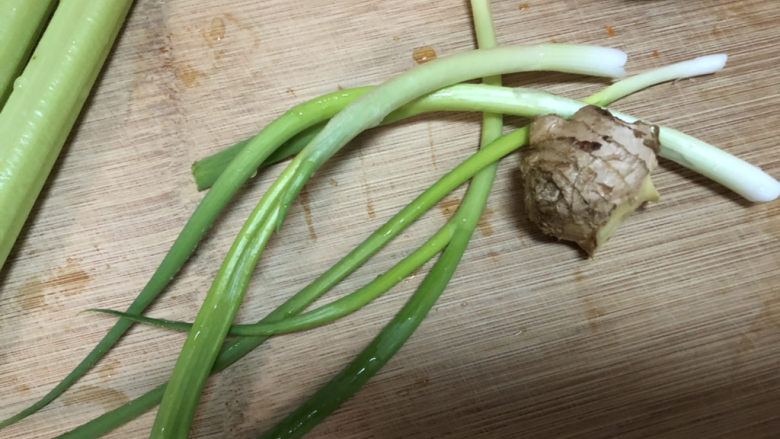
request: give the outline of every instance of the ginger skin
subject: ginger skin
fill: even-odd
[[[649,176],[657,166],[656,154],[659,150],[658,127],[640,122],[629,124],[617,119],[606,110],[595,106],[587,106],[580,109],[569,121],[553,114],[535,117],[530,126],[530,145],[522,154],[520,166],[522,177],[524,204],[528,216],[545,234],[576,243],[591,257],[614,232],[616,228],[629,214],[648,201],[657,201],[659,197]]]

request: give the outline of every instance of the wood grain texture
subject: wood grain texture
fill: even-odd
[[[524,220],[517,204],[516,157],[503,161],[489,207],[458,272],[437,306],[402,351],[354,398],[309,435],[313,438],[676,437],[777,437],[780,425],[780,203],[750,205],[713,183],[665,160],[653,176],[663,199],[631,218],[595,259],[587,260],[575,248],[543,238]],[[302,2],[233,0],[138,0],[98,85],[0,279],[0,417],[8,417],[40,397],[76,365],[114,322],[111,318],[77,313],[88,307],[126,308],[146,281],[201,198],[188,174],[191,162],[254,133],[297,102],[344,87],[375,84],[414,66],[413,49],[429,45],[441,57],[475,47],[467,2],[316,0]],[[503,44],[557,42],[611,45],[629,53],[629,73],[711,53],[729,53],[728,67],[716,75],[661,85],[618,102],[618,110],[704,138],[780,177],[776,131],[780,123],[780,14],[772,1],[493,1],[499,41]],[[292,208],[285,228],[268,246],[238,319],[255,321],[334,262],[432,182],[473,151],[478,141],[479,114],[437,114],[363,134],[321,170],[306,188],[308,196]],[[239,364],[209,381],[193,430],[193,438],[253,438],[301,402],[366,344],[406,299],[423,275],[422,271],[361,312],[319,330],[274,338]],[[184,339],[180,334],[136,327],[94,370],[62,398],[38,414],[2,432],[4,438],[46,438],[64,432],[164,382]],[[273,167],[244,190],[150,314],[166,318],[192,319],[235,233],[280,168]],[[335,290],[332,298],[361,286],[419,244],[445,220],[459,194],[454,194]],[[602,81],[561,74],[507,75],[506,85],[532,85],[571,97],[582,97],[604,86]],[[145,437],[155,414],[150,413],[108,435],[113,438]]]

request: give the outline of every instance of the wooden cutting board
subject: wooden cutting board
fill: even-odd
[[[572,247],[545,239],[527,223],[517,203],[517,157],[503,160],[487,211],[449,288],[413,338],[358,395],[309,435],[314,438],[673,437],[778,437],[780,426],[780,203],[752,204],[674,163],[663,161],[653,177],[663,199],[634,216],[593,260]],[[423,1],[139,0],[0,280],[0,418],[10,416],[36,400],[63,378],[110,328],[113,318],[78,312],[91,307],[125,308],[141,289],[200,200],[189,173],[191,162],[250,136],[294,104],[337,89],[378,83],[415,66],[414,49],[429,47],[440,57],[475,48],[467,2]],[[495,1],[493,10],[501,44],[570,43],[609,45],[628,52],[630,74],[710,53],[729,53],[728,66],[718,74],[657,86],[615,104],[618,110],[698,136],[780,177],[777,129],[780,124],[780,12],[772,1]],[[238,321],[256,321],[345,254],[428,185],[475,150],[478,140],[479,114],[434,114],[362,135],[316,174],[261,260]],[[377,333],[424,277],[428,266],[359,313],[317,330],[274,338],[229,370],[208,381],[192,435],[197,438],[253,438],[289,412],[342,367]],[[1,432],[3,438],[47,438],[66,431],[165,382],[185,337],[177,333],[138,327],[67,394],[36,415]],[[236,199],[172,286],[150,311],[151,316],[192,320],[237,230],[281,168],[275,167],[255,178]],[[447,219],[462,192],[457,191],[332,292],[331,300],[368,282],[418,246]],[[603,87],[605,81],[561,74],[518,74],[505,77],[506,85],[536,87],[571,97],[583,97]],[[111,433],[112,438],[145,437],[155,416],[151,412]],[[523,120],[507,117],[507,125],[518,126]]]

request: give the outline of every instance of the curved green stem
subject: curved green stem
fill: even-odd
[[[278,321],[302,311],[337,283],[339,279],[353,271],[369,257],[371,253],[364,258],[358,257],[353,251],[324,274],[289,299],[260,322],[269,322]],[[75,429],[61,436],[62,438],[77,439],[85,439],[96,438],[141,415],[159,403],[165,388],[164,384],[148,392],[142,396]],[[261,337],[243,337],[227,342],[221,350],[215,362],[211,373],[216,373],[228,367],[250,352],[269,338],[261,335]],[[404,229],[385,227],[389,232],[399,233]],[[660,82],[664,77],[655,76]],[[652,74],[653,70],[642,75]],[[631,81],[631,77],[623,81]],[[629,88],[621,88],[627,92]]]
[[[196,183],[197,189],[201,191],[211,187],[229,164],[246,146],[252,139],[248,139],[237,143],[219,152],[193,163],[191,171]],[[298,133],[272,153],[260,164],[258,168],[263,168],[280,162],[300,152],[322,129],[327,121],[322,121]]]
[[[245,142],[243,148],[236,148],[234,159],[228,168],[218,170],[219,179],[203,199],[178,236],[156,271],[126,312],[132,315],[138,315],[152,303],[182,266],[221,211],[244,182],[254,174],[260,164],[283,159],[285,153],[318,133],[320,125],[347,105],[374,87],[363,87],[328,94],[297,105],[262,130],[259,134]],[[102,358],[130,327],[132,322],[121,319],[87,356],[56,386],[42,398],[12,417],[0,422],[0,429],[36,412],[62,394]],[[405,109],[407,116],[426,111],[448,110],[447,105],[456,105],[462,109],[463,101],[470,101],[483,106],[500,105],[512,114],[529,114],[521,101],[515,99],[514,104],[500,103],[513,94],[510,88],[500,92],[485,92],[482,105],[477,103],[480,91],[466,88],[448,90],[446,97],[435,93],[431,96],[431,103],[422,98],[411,111]],[[331,286],[352,271],[343,269],[343,264],[324,274],[322,281]],[[350,258],[362,258],[367,259],[365,252],[357,251]],[[314,292],[318,285],[313,285],[306,293]]]
[[[666,75],[660,75],[652,71],[615,84],[608,94],[598,94],[581,102],[551,95],[541,91],[519,88],[515,89],[472,84],[462,84],[443,89],[406,105],[386,118],[382,124],[389,123],[422,113],[436,111],[487,111],[520,116],[531,116],[548,113],[554,113],[566,117],[570,116],[585,104],[605,106],[611,97],[624,95],[645,87],[653,79],[660,82],[679,78],[680,66],[690,66],[693,72],[700,72],[703,66],[709,68],[720,68],[726,56],[713,55],[673,65],[659,70]],[[757,202],[773,201],[780,195],[780,183],[761,169],[718,148],[669,128],[664,128],[661,133],[662,147],[659,155],[705,176],[734,191],[750,201]],[[209,173],[219,174],[218,164],[210,161]],[[628,121],[635,121],[635,118],[612,111],[617,116]],[[291,148],[287,152],[298,152]]]
[[[270,124],[251,140],[219,178],[200,203],[176,239],[171,248],[148,282],[126,311],[131,314],[139,314],[154,301],[184,264],[222,210],[245,181],[255,173],[258,166],[282,144],[298,132],[329,118],[370,89],[366,87],[337,92],[316,98],[294,107]],[[56,386],[39,400],[12,417],[0,422],[0,430],[36,412],[50,403],[74,384],[104,356],[132,325],[131,321],[119,320],[89,354]]]
[[[383,125],[429,111],[482,111],[524,116],[534,113],[523,107],[525,102],[515,97],[510,89],[504,89],[478,86],[474,89],[467,85],[449,87],[410,102],[389,115],[382,121]],[[602,106],[647,87],[664,82],[693,76],[710,74],[722,69],[727,59],[724,53],[704,56],[655,69],[624,79],[583,100],[585,103]],[[193,175],[200,190],[210,186],[231,160],[243,147],[247,141],[243,141],[194,163],[193,168]],[[297,136],[273,154],[263,166],[274,164],[299,152],[325,124],[311,128]]]
[[[659,126],[659,138],[661,145],[659,155],[709,178],[719,183],[753,202],[769,202],[780,196],[780,182],[759,168],[712,145],[669,127]],[[535,97],[533,101],[542,113],[554,113],[564,117],[569,117],[587,103],[552,95],[541,91],[516,89],[517,93],[532,93]],[[612,110],[613,115],[628,122],[633,122],[638,119]],[[593,100],[603,106],[604,99],[597,96]]]
[[[438,299],[454,272],[468,243],[473,226],[465,224],[460,228],[465,231],[454,237],[415,293],[405,305],[383,329],[380,333],[361,353],[330,381],[293,412],[268,431],[260,435],[261,439],[299,438],[327,417],[355,393],[373,376],[378,372],[401,347],[417,328]],[[465,200],[462,206],[466,207]]]
[[[499,138],[468,158],[433,184],[373,233],[346,256],[298,294],[308,297],[314,292],[322,294],[361,265],[448,194],[487,167],[492,166],[499,160],[526,143],[528,138],[528,131],[527,127]],[[354,305],[367,303],[374,298],[374,288],[364,288],[340,300],[313,311],[315,316],[330,315],[344,315],[357,309],[353,307],[348,309],[342,305],[348,304]],[[243,335],[263,335],[291,323],[270,325],[263,323],[254,325],[247,325],[237,331]],[[134,320],[145,323],[154,321],[157,326],[169,326],[164,322],[154,319],[145,318],[139,319],[137,315],[118,313],[110,310],[111,314],[126,316]],[[191,329],[191,325],[176,321],[169,329]],[[383,284],[388,284],[384,277],[380,277]],[[296,317],[290,322],[299,322]],[[427,252],[424,248],[419,251]]]
[[[422,65],[375,88],[337,114],[302,152],[295,158],[265,195],[240,232],[229,252],[195,320],[175,366],[161,403],[150,438],[185,438],[188,434],[201,392],[244,295],[255,264],[273,231],[279,228],[292,202],[308,179],[324,162],[361,131],[376,125],[390,112],[417,97],[448,85],[482,76],[516,71],[539,70],[560,70],[570,72],[615,76],[623,74],[624,53],[615,50],[597,47],[548,45],[535,47],[503,48],[468,52]],[[593,65],[594,57],[599,60],[598,65]]]
[[[347,267],[355,267],[364,262],[398,233],[401,225],[411,223],[456,186],[469,179],[480,169],[467,162],[452,171],[457,177],[438,182],[409,205],[345,258],[316,280],[315,284],[319,289],[326,283],[328,289],[351,272]],[[560,97],[536,90],[491,88],[471,84],[450,87],[449,95],[475,102],[480,90],[489,90],[497,101],[506,100],[500,106],[506,113],[530,116],[539,114],[554,113],[569,117],[585,103]],[[270,324],[234,325],[229,333],[233,335],[264,335],[296,331],[320,325],[352,312],[377,297],[372,284],[351,295],[344,299],[284,322]],[[662,156],[670,158],[679,151],[686,153],[686,157],[698,157],[714,154],[712,150],[725,154],[705,143],[666,127],[660,127],[660,136],[662,140]],[[188,330],[192,327],[189,323],[149,318],[135,314],[104,310],[97,310],[139,322],[177,330]],[[451,108],[454,103],[447,98],[434,98],[418,105],[413,109],[413,113],[429,111],[433,108]],[[603,95],[596,95],[586,100],[597,103],[609,103]],[[489,98],[482,102],[482,107],[499,108]],[[622,81],[616,84],[626,93],[634,91],[633,87],[623,86]],[[632,78],[626,81],[628,85],[639,83]],[[616,114],[624,119],[635,120],[629,116]],[[729,156],[732,163],[739,159]],[[344,304],[352,304],[352,308],[346,308]],[[613,97],[623,95],[612,92]]]
[[[449,244],[416,291],[407,303],[364,350],[338,374],[299,407],[272,428],[261,435],[259,439],[290,439],[299,438],[327,417],[355,393],[386,364],[411,336],[426,316],[450,281],[463,255],[486,204],[496,174],[497,164],[493,164],[475,176],[457,212],[448,224],[453,224],[456,229]],[[496,43],[488,2],[484,0],[471,0],[477,36],[480,47],[493,47]],[[502,134],[502,116],[494,114],[484,114],[481,145],[486,146]],[[500,77],[485,78],[486,83],[500,83]]]
[[[262,321],[258,323],[246,325],[237,324],[230,327],[229,335],[238,336],[263,336],[301,331],[326,324],[351,313],[365,306],[404,279],[442,250],[447,244],[452,236],[454,228],[454,224],[448,223],[418,249],[371,282],[354,292],[319,308],[278,321],[270,322]],[[193,327],[191,323],[151,318],[140,315],[134,315],[106,309],[91,309],[87,311],[99,312],[125,318],[134,322],[148,324],[175,330],[188,331]]]
[[[528,116],[553,112],[567,116],[572,114],[585,104],[536,90],[493,88],[476,85],[461,85],[448,88],[446,92],[435,93],[394,113],[407,116],[437,109],[448,109],[466,102],[470,103],[479,102],[481,107],[494,109],[499,108],[508,113]],[[376,297],[373,283],[354,293],[361,298],[352,302],[352,296],[287,321],[272,324],[234,325],[230,331],[230,335],[264,335],[302,330],[323,324],[355,310]],[[680,66],[696,67],[703,60],[710,58],[716,60],[722,57],[714,56],[676,64],[620,81],[607,89],[611,93],[599,93],[584,100],[596,104],[608,104],[610,97],[614,99],[647,86],[651,79],[658,81],[667,80],[681,72]],[[330,286],[349,273],[338,269],[345,264],[356,265],[356,257],[362,263],[376,250],[363,251],[367,249],[378,249],[387,242],[378,238],[394,236],[392,225],[412,222],[418,217],[406,214],[422,210],[414,208],[418,200],[411,202],[408,210],[402,212],[346,258],[318,280],[332,278]],[[190,323],[156,319],[115,311],[99,310],[138,322],[179,330],[190,330]],[[674,138],[669,143],[669,128],[662,128],[661,132],[668,145],[665,150],[684,150],[692,149]],[[346,309],[343,303],[355,304],[354,308]],[[439,193],[435,184],[430,191]],[[421,207],[427,210],[431,200]],[[720,67],[723,63],[714,63],[713,67]],[[489,96],[481,101],[477,96]],[[331,277],[331,273],[341,273],[337,276]],[[690,139],[686,139],[687,144],[693,144]],[[475,170],[465,168],[466,173]],[[463,175],[463,181],[471,176]],[[702,70],[691,69],[696,73]]]
[[[583,100],[583,102],[594,105],[603,106],[623,97],[650,86],[664,82],[689,77],[710,74],[720,70],[724,67],[728,57],[724,54],[712,54],[665,66],[626,78]]]

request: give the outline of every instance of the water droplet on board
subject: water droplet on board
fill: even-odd
[[[419,64],[423,64],[432,60],[436,59],[437,55],[435,51],[432,47],[428,46],[424,46],[413,49],[413,58],[415,62]]]

